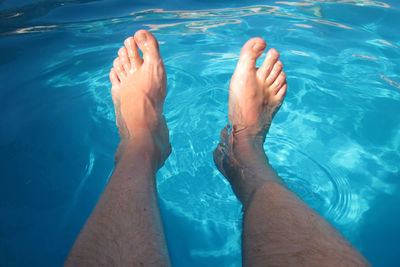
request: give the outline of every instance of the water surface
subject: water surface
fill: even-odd
[[[257,36],[265,39],[270,47],[279,49],[289,83],[287,96],[270,130],[265,147],[271,163],[292,189],[333,224],[376,266],[396,266],[400,249],[398,243],[400,156],[400,68],[399,3],[392,1],[222,1],[93,1],[6,1],[0,2],[0,78],[2,82],[0,93],[0,153],[2,172],[0,190],[0,266],[56,266],[62,264],[79,231],[95,204],[113,168],[113,155],[119,140],[110,95],[109,70],[123,40],[141,28],[151,30],[159,40],[168,76],[168,94],[165,105],[165,113],[170,130],[173,152],[158,175],[159,200],[171,256],[175,266],[240,266],[241,206],[234,196],[228,184],[214,166],[211,153],[218,143],[219,131],[227,122],[228,85],[242,46],[249,38]]]

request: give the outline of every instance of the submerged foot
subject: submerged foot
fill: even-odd
[[[265,169],[265,165],[268,165],[268,160],[264,152],[263,145],[267,133],[270,127],[273,117],[279,109],[283,101],[287,88],[286,75],[283,70],[283,64],[278,59],[280,54],[274,49],[270,49],[261,67],[256,68],[256,63],[257,59],[263,52],[266,47],[265,41],[260,38],[252,38],[243,46],[241,52],[238,64],[232,77],[229,90],[229,120],[232,125],[232,131],[228,134],[229,125],[221,131],[221,141],[214,152],[214,160],[217,167],[221,172],[230,182],[234,190],[242,190],[237,188],[244,187],[243,183],[249,184],[249,181],[243,181],[243,171],[251,171],[256,172],[261,169]],[[266,181],[250,181],[254,182],[254,186]]]
[[[243,46],[238,64],[231,80],[229,94],[229,121],[232,123],[234,132],[245,130],[251,135],[265,137],[274,116],[281,105],[287,88],[285,72],[282,70],[283,64],[278,59],[280,54],[274,49],[270,49],[267,54],[265,60],[260,68],[256,68],[256,60],[262,53],[266,46],[265,41],[259,38],[251,39]]]
[[[150,134],[156,140],[161,157],[161,165],[170,152],[170,147],[167,127],[164,116],[162,115],[164,102],[167,88],[166,83],[166,74],[164,65],[160,54],[157,39],[149,32],[144,30],[140,30],[132,37],[127,38],[124,42],[124,46],[119,49],[118,56],[114,61],[113,67],[110,72],[110,79],[112,83],[111,91],[115,109],[117,126],[123,143],[126,143],[134,139],[137,134],[145,132]],[[138,48],[143,52],[143,58],[140,56]]]

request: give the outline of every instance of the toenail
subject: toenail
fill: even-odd
[[[145,42],[147,39],[147,35],[145,33],[141,33],[139,39],[143,42]]]
[[[129,48],[132,48],[133,46],[133,38],[129,38],[127,43],[128,43]]]
[[[279,54],[276,50],[272,48],[272,49],[269,50],[267,54],[267,57],[272,58],[272,57],[279,58],[280,55]]]
[[[256,53],[257,52],[264,48],[264,45],[260,43],[256,43],[253,45],[253,49]]]

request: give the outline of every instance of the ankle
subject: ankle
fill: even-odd
[[[143,150],[144,153],[149,154],[153,154],[154,150],[155,141],[151,131],[144,129],[138,129],[132,134],[130,134],[124,137],[121,136],[121,139],[119,144],[115,156],[115,160],[117,164],[118,160],[127,153],[133,151],[138,151]]]
[[[232,153],[236,160],[244,167],[250,167],[257,168],[260,166],[264,166],[268,164],[268,159],[265,153],[263,146],[265,140],[265,136],[261,135],[255,135],[250,132],[247,128],[237,129],[234,126],[230,134],[229,139]]]
[[[274,183],[284,185],[284,181],[280,178],[270,164],[268,158],[265,153],[263,146],[265,139],[265,135],[255,135],[253,134],[245,128],[239,130],[234,127],[231,133],[229,134],[228,143],[230,154],[228,162],[229,162],[229,178],[232,188],[236,195],[243,205],[244,210],[246,208],[254,192],[267,183]]]
[[[133,155],[139,155],[143,159],[150,162],[156,171],[157,170],[162,167],[166,159],[169,155],[171,151],[171,147],[168,138],[168,131],[166,132],[167,136],[165,137],[164,133],[150,130],[142,128],[144,129],[138,129],[128,138],[122,139],[118,147],[117,151],[115,155],[115,163],[117,164],[122,157],[129,157]]]
[[[246,209],[250,202],[254,193],[261,187],[265,185],[270,183],[279,185],[284,186],[285,184],[283,180],[279,177],[274,169],[268,163],[262,164],[255,164],[251,166],[247,165],[239,167],[236,177],[230,180],[232,188],[236,195],[243,205],[243,209]]]

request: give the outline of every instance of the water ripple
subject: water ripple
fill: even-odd
[[[0,30],[3,54],[10,54],[1,67],[9,73],[28,73],[29,79],[23,75],[4,80],[12,85],[4,89],[2,106],[9,116],[4,120],[10,140],[37,131],[36,123],[47,119],[43,130],[26,141],[36,154],[23,147],[6,149],[6,159],[16,151],[30,164],[21,177],[23,190],[44,181],[42,188],[70,186],[65,208],[58,209],[67,227],[73,222],[67,220],[82,210],[84,200],[97,198],[106,176],[103,165],[112,164],[112,154],[118,141],[108,75],[112,60],[123,40],[138,28],[148,27],[156,34],[166,66],[169,90],[164,109],[169,127],[173,152],[158,175],[158,188],[162,211],[177,217],[171,224],[178,223],[178,234],[191,237],[195,231],[197,240],[186,241],[190,248],[185,257],[214,258],[239,254],[241,208],[228,183],[216,169],[212,159],[212,152],[218,142],[220,129],[226,124],[229,80],[238,59],[241,45],[250,37],[259,36],[281,52],[289,85],[286,100],[274,120],[265,147],[271,163],[294,191],[343,231],[356,230],[377,196],[396,193],[400,168],[400,122],[396,111],[400,108],[399,43],[390,24],[398,16],[384,2],[355,0],[322,0],[318,1],[281,1],[274,4],[203,10],[171,10],[153,9],[88,21],[63,22],[41,21],[40,16],[29,17],[29,11],[16,9],[0,12],[2,23]],[[11,196],[22,206],[52,207],[59,192],[44,198]],[[6,222],[17,232],[25,234],[31,226],[20,215],[17,220]],[[33,164],[40,166],[35,170],[50,170],[30,178]],[[55,150],[64,157],[52,162],[54,155],[46,152]],[[360,12],[359,20],[348,19],[350,12]],[[48,225],[53,225],[55,216],[49,216]],[[50,3],[43,14],[57,6]],[[7,214],[18,209],[6,206]],[[210,240],[217,241],[214,247],[209,247]],[[172,229],[166,233],[176,238]],[[56,138],[49,144],[49,135]],[[66,125],[62,118],[70,120]],[[357,235],[351,232],[350,239]]]
[[[263,16],[268,15],[280,17],[288,17],[298,21],[297,25],[304,25],[303,21],[308,21],[312,23],[318,23],[346,29],[354,29],[347,25],[323,18],[316,11],[319,7],[312,9],[312,16],[308,16],[307,11],[303,14],[296,14],[297,10],[293,10],[281,7],[287,5],[287,2],[277,2],[277,6],[267,5],[258,5],[243,7],[219,9],[180,11],[166,11],[162,9],[151,9],[132,13],[128,16],[118,17],[81,22],[64,23],[28,24],[29,20],[22,23],[23,19],[19,18],[21,12],[15,11],[4,11],[0,12],[0,17],[4,18],[4,26],[0,28],[0,36],[14,35],[52,31],[79,30],[88,32],[101,31],[116,24],[139,23],[149,27],[154,31],[167,30],[166,34],[182,34],[207,33],[207,29],[233,24],[242,23],[241,18],[252,16]],[[388,7],[385,4],[371,1],[363,1],[362,5],[382,7]],[[163,24],[149,24],[145,21],[162,20]],[[166,23],[172,20],[185,20],[183,22]],[[345,2],[360,6],[360,2],[355,3],[351,1]],[[336,1],[336,3],[345,3],[342,1]],[[26,24],[21,29],[20,24]],[[14,21],[18,19],[19,24]],[[305,4],[310,6],[310,3]]]
[[[288,136],[281,135],[269,137],[265,146],[272,165],[278,170],[279,174],[296,193],[317,210],[325,216],[338,223],[347,223],[354,218],[352,206],[357,205],[352,198],[352,192],[347,177],[337,169],[334,169],[319,162],[315,156],[308,154],[307,150],[299,150],[298,145]]]

